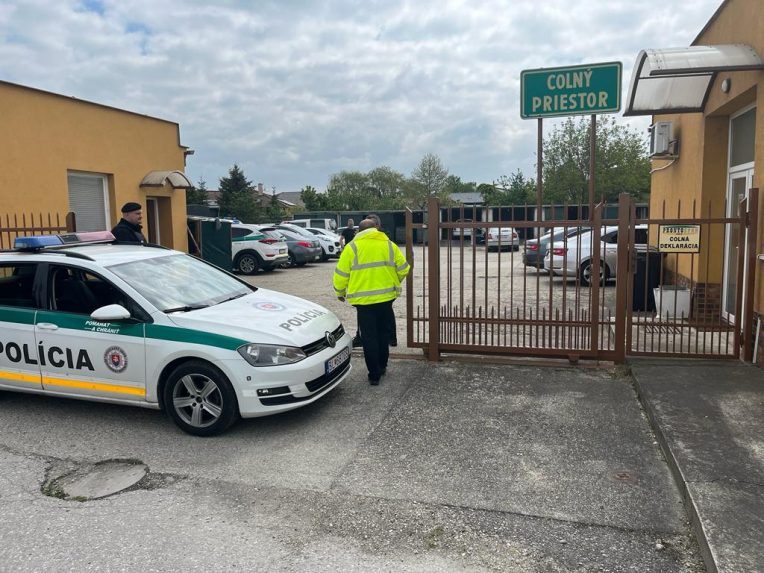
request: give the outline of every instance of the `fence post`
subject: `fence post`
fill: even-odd
[[[429,298],[428,317],[428,361],[439,361],[440,357],[439,345],[440,327],[440,264],[439,246],[440,238],[440,213],[439,202],[436,197],[429,197],[428,202],[427,235],[428,239],[428,294]]]
[[[616,286],[615,347],[615,363],[624,363],[626,358],[626,329],[628,316],[631,309],[627,308],[629,299],[628,290],[632,285],[632,277],[629,228],[631,208],[631,197],[626,193],[620,193],[618,207],[618,225]]]
[[[407,208],[405,214],[405,237],[406,243],[405,247],[406,253],[406,258],[411,268],[405,284],[406,290],[406,322],[407,346],[410,348],[414,340],[413,331],[414,293],[413,289],[414,273],[414,259],[413,244],[414,240],[413,221],[413,214],[411,210]]]
[[[744,294],[745,303],[743,311],[742,323],[743,331],[743,360],[750,363],[753,359],[753,344],[757,343],[753,339],[753,300],[755,284],[757,253],[756,249],[757,239],[758,197],[758,188],[751,188],[749,192],[746,217],[747,229],[746,237],[747,273],[745,281]]]
[[[67,232],[76,232],[76,216],[74,212],[68,212],[66,216],[66,228]]]
[[[604,277],[605,259],[601,240],[603,204],[599,203],[590,213],[589,221],[591,221],[592,227],[592,233],[591,280],[589,285],[590,293],[590,305],[591,345],[591,349],[597,357],[599,354],[599,335],[600,319],[602,311],[600,304],[600,285],[603,289],[606,285],[604,280],[600,283],[600,273]]]

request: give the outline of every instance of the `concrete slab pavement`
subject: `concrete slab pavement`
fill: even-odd
[[[759,368],[738,362],[710,361],[692,361],[673,359],[631,361],[632,372],[640,398],[655,430],[683,495],[709,571],[744,572],[764,571],[764,372]]]

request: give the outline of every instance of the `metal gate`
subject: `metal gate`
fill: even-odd
[[[638,268],[634,268],[634,256],[628,277],[625,348],[628,355],[712,358],[742,358],[749,362],[753,357],[753,293],[755,276],[758,199],[758,189],[750,189],[747,198],[738,203],[735,216],[723,216],[727,211],[727,205],[709,203],[701,207],[696,201],[688,205],[678,202],[670,208],[665,202],[661,206],[661,212],[645,219],[638,218],[631,212],[630,227],[642,226],[647,229],[652,242],[659,242],[664,230],[693,228],[699,239],[697,252],[674,252],[650,253],[658,258],[652,262],[644,256]],[[712,216],[715,210],[720,211],[722,216]]]
[[[408,347],[422,348],[431,360],[437,360],[441,353],[497,354],[535,357],[624,361],[627,355],[662,355],[734,358],[751,349],[753,268],[755,219],[745,214],[756,210],[757,192],[752,189],[739,217],[696,217],[694,205],[685,217],[679,204],[671,217],[664,206],[661,218],[637,218],[634,204],[626,194],[621,196],[616,213],[598,204],[590,219],[562,218],[542,221],[530,220],[528,207],[472,209],[473,220],[465,219],[464,208],[442,210],[436,198],[430,200],[424,222],[414,224],[413,213],[406,213],[406,255],[414,265],[406,285]],[[660,225],[699,225],[704,247],[696,254],[663,255],[643,242],[656,245]],[[718,287],[725,269],[719,269],[713,248],[720,240],[747,236],[748,249],[739,249],[735,295]],[[669,294],[675,294],[688,291],[692,304],[684,314],[668,304]],[[729,320],[730,314],[719,311],[723,306],[722,295],[734,298],[737,329]],[[564,207],[562,215],[583,211],[580,206]]]

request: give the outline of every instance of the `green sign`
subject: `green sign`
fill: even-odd
[[[521,118],[537,118],[555,116],[581,115],[616,112],[620,110],[621,102],[621,84],[622,66],[620,62],[596,64],[521,71]]]

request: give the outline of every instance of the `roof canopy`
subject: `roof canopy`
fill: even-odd
[[[625,116],[677,113],[703,112],[710,88],[718,72],[758,69],[764,69],[764,62],[752,47],[742,44],[695,46],[682,48],[650,49],[640,51],[633,69]]]
[[[163,187],[167,182],[175,189],[186,189],[194,186],[182,172],[177,170],[175,171],[152,171],[145,175],[139,186],[142,187]]]

